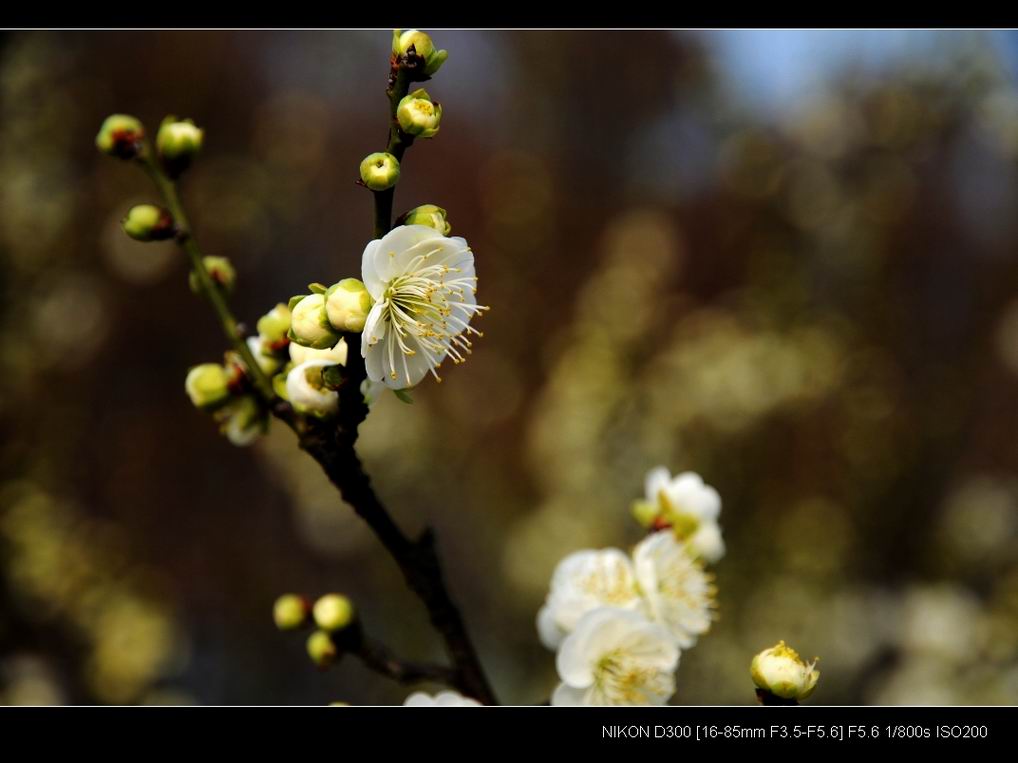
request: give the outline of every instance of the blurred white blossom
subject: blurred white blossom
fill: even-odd
[[[574,631],[563,641],[556,662],[561,683],[552,696],[551,705],[660,705],[665,703],[675,691],[675,672],[679,658],[679,650],[669,632],[660,625],[650,622],[638,612],[606,607],[593,610],[581,618]]]

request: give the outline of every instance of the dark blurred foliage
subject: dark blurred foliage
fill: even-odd
[[[770,118],[745,107],[725,84],[703,34],[661,32],[447,32],[434,33],[451,58],[428,89],[446,109],[440,135],[411,148],[397,194],[397,209],[439,203],[476,253],[482,302],[492,307],[471,361],[416,389],[412,407],[386,395],[365,425],[360,449],[381,494],[405,528],[435,524],[453,588],[505,702],[543,702],[555,685],[554,658],[537,641],[533,620],[557,560],[575,549],[632,544],[640,532],[627,511],[651,466],[697,470],[721,492],[728,554],[717,567],[721,614],[715,628],[681,659],[676,703],[752,703],[749,657],[782,637],[822,663],[816,703],[1018,703],[1018,407],[1014,403],[1018,368],[1018,96],[1007,70],[981,35],[943,34],[939,44],[878,71],[850,67],[791,111]],[[172,246],[135,244],[119,232],[119,220],[133,202],[156,200],[141,172],[96,153],[92,138],[107,113],[132,112],[153,130],[166,113],[192,117],[206,130],[206,148],[182,188],[205,252],[230,256],[241,272],[234,307],[249,322],[308,283],[359,275],[360,254],[371,232],[371,195],[354,184],[360,158],[384,145],[388,32],[369,32],[9,33],[0,38],[0,342],[0,464],[0,700],[8,702],[399,703],[407,692],[349,661],[321,675],[304,656],[302,639],[273,630],[270,605],[279,593],[343,591],[355,599],[369,630],[409,657],[441,659],[440,646],[390,560],[280,426],[251,449],[232,448],[182,392],[188,366],[220,358],[225,345],[209,309],[188,292],[185,262]]]

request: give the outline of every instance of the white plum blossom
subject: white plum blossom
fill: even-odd
[[[288,374],[286,380],[286,392],[289,400],[298,410],[322,414],[334,413],[338,408],[338,392],[324,386],[322,380],[322,371],[325,367],[337,365],[334,360],[322,359],[312,359],[295,366]]]
[[[396,390],[416,386],[429,371],[440,381],[436,370],[447,356],[458,364],[470,353],[471,343],[468,334],[481,334],[468,323],[474,315],[486,309],[475,302],[476,281],[473,254],[463,238],[445,236],[429,226],[407,225],[397,227],[380,239],[371,241],[364,250],[362,261],[362,280],[374,302],[364,326],[361,349],[368,378]]]
[[[543,644],[550,649],[556,649],[584,615],[596,608],[607,606],[629,609],[641,607],[641,599],[636,586],[636,579],[632,563],[627,555],[618,549],[586,550],[574,552],[561,561],[553,574],[549,594],[537,618],[538,633]]]
[[[661,519],[670,526],[678,539],[687,541],[689,548],[696,555],[709,562],[718,562],[726,552],[718,522],[721,506],[720,496],[714,488],[705,484],[702,478],[694,472],[683,472],[673,478],[666,467],[657,467],[648,473],[645,481],[646,503],[656,508]]]
[[[572,553],[561,561],[553,574],[549,594],[538,614],[536,624],[540,640],[549,650],[557,649],[583,616],[599,607],[610,607],[641,612],[650,620],[665,626],[679,647],[684,649],[694,645],[698,637],[709,630],[713,618],[716,590],[711,577],[688,550],[685,543],[677,540],[672,533],[652,533],[634,549],[632,560],[620,549],[584,550]]]
[[[430,695],[424,692],[414,692],[405,699],[404,706],[421,707],[455,707],[482,706],[478,701],[464,696],[455,691],[447,690],[434,695]]]
[[[634,566],[637,583],[643,598],[644,610],[651,620],[666,627],[680,648],[687,649],[695,644],[699,636],[707,632],[711,626],[714,607],[715,587],[710,576],[703,569],[701,563],[691,557],[684,545],[670,533],[658,532],[646,537],[634,550]]]
[[[556,665],[561,683],[552,696],[551,705],[663,705],[675,692],[675,675],[680,653],[672,637],[663,626],[649,621],[639,612],[608,607],[595,609],[583,616],[571,634],[563,641],[557,656]]]

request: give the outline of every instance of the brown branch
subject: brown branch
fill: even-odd
[[[300,446],[318,462],[344,499],[369,526],[398,565],[409,588],[421,599],[428,611],[432,624],[442,637],[455,668],[445,678],[464,694],[487,704],[497,704],[497,700],[486,678],[462,617],[447,589],[432,531],[426,529],[416,541],[408,538],[393,520],[377,496],[355,450],[358,428],[369,411],[359,387],[366,377],[363,359],[359,352],[360,334],[344,334],[348,349],[344,381],[339,390],[339,414],[332,420],[296,417],[289,405],[277,405],[273,410],[275,415],[288,423],[297,432]]]

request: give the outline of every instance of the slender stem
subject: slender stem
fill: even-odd
[[[410,684],[427,681],[450,685],[455,685],[455,671],[445,666],[406,660],[397,657],[382,643],[364,636],[352,652],[371,670],[402,684]]]
[[[139,154],[138,159],[161,193],[177,228],[176,241],[189,257],[201,291],[213,306],[224,332],[234,349],[241,357],[248,370],[248,375],[257,390],[266,402],[271,402],[275,396],[271,383],[261,368],[247,344],[221,290],[213,280],[204,264],[202,253],[193,235],[174,182],[165,176],[153,159],[147,145]]]
[[[388,142],[386,152],[392,154],[402,164],[405,151],[414,142],[414,137],[403,132],[400,128],[396,115],[399,102],[408,94],[412,76],[404,67],[395,63],[391,77],[391,84],[387,91],[389,100],[390,122]],[[375,204],[374,229],[374,238],[380,238],[390,231],[395,187],[386,190],[373,192]]]

